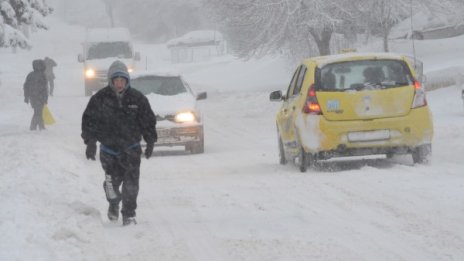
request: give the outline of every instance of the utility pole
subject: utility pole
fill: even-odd
[[[110,20],[110,27],[114,27],[113,9],[112,5],[111,0],[103,0],[105,4],[105,8]]]
[[[411,33],[410,37],[411,37],[413,51],[414,63],[414,69],[417,69],[416,62],[416,55],[415,42],[414,35],[413,18],[413,14],[414,16],[413,9],[413,0],[410,0],[410,25]]]

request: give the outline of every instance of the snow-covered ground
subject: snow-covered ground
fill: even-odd
[[[142,161],[137,226],[123,227],[110,223],[106,217],[107,204],[102,190],[103,172],[98,161],[86,161],[84,153],[85,148],[80,137],[81,116],[88,99],[83,94],[82,64],[76,62],[85,29],[61,24],[52,20],[51,31],[34,34],[31,39],[35,49],[13,55],[7,50],[0,50],[0,144],[0,260],[278,260],[464,260],[464,180],[462,156],[464,152],[464,115],[459,87],[454,86],[429,92],[428,99],[434,118],[435,132],[432,163],[426,166],[414,165],[407,155],[399,158],[333,162],[323,164],[322,168],[302,174],[293,165],[281,166],[278,162],[274,116],[279,105],[268,101],[268,92],[277,89],[285,89],[291,76],[283,60],[268,57],[263,60],[244,62],[229,57],[201,64],[180,65],[175,68],[183,73],[195,89],[208,92],[208,99],[200,102],[205,119],[205,154],[187,155],[173,151],[167,154],[157,151],[154,158]],[[49,106],[57,121],[44,132],[32,132],[28,130],[32,109],[23,102],[22,87],[26,74],[31,70],[31,60],[50,56],[58,62],[55,96],[49,98]],[[464,56],[464,37],[441,41],[424,41],[417,43],[420,57],[426,62],[426,68],[441,70],[464,63],[456,58]],[[137,45],[149,67],[168,67],[169,56],[164,46]],[[449,65],[448,57],[456,57],[455,64]],[[393,44],[396,49],[402,51],[401,44]]]

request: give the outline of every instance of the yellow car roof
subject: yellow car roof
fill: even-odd
[[[303,63],[307,64],[311,63],[315,63],[317,67],[322,67],[328,64],[347,61],[360,60],[384,59],[405,60],[405,58],[403,55],[392,53],[345,53],[343,54],[330,55],[324,56],[314,57],[303,60]]]

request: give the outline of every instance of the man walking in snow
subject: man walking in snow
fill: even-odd
[[[55,76],[53,71],[53,67],[57,66],[56,62],[52,59],[48,57],[45,57],[44,60],[46,68],[45,70],[45,74],[48,82],[49,88],[49,92],[50,96],[53,96],[54,86],[54,82]]]
[[[105,173],[105,180],[103,185],[109,205],[108,212],[109,221],[117,222],[119,215],[119,204],[122,200],[121,212],[123,219],[123,225],[136,224],[135,213],[139,188],[139,179],[142,148],[140,144],[142,136],[146,143],[145,158],[150,158],[157,138],[156,129],[156,119],[147,98],[141,93],[130,86],[130,78],[126,65],[119,61],[115,61],[110,67],[108,73],[108,85],[92,96],[83,114],[82,123],[82,138],[87,146],[86,153],[87,159],[95,160],[96,152],[96,141],[100,142],[100,160]],[[122,184],[122,190],[119,189]]]
[[[30,104],[34,110],[34,113],[31,122],[30,126],[30,130],[36,130],[38,126],[40,130],[45,129],[44,124],[42,113],[44,107],[48,100],[47,80],[44,72],[45,70],[45,63],[41,60],[34,60],[32,63],[33,71],[28,74],[26,78],[25,82],[23,86],[24,90],[24,102]]]

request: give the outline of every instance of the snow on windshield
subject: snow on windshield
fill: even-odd
[[[140,91],[146,95],[152,93],[167,96],[171,96],[187,92],[187,90],[183,84],[181,79],[177,77],[165,77],[149,76],[137,78],[131,80],[131,86]]]
[[[111,57],[126,58],[132,58],[132,51],[130,46],[128,42],[103,42],[99,43],[94,43],[89,46],[87,57],[89,59],[102,59]]]

